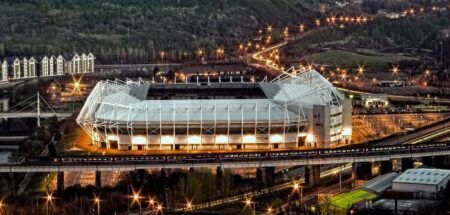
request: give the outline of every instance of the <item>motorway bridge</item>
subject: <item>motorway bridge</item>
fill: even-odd
[[[165,155],[108,156],[70,157],[63,157],[47,160],[44,158],[30,159],[21,163],[0,165],[0,172],[58,172],[95,171],[99,172],[106,171],[133,171],[138,169],[161,168],[195,168],[202,167],[241,168],[254,167],[252,168],[283,166],[336,164],[347,163],[357,163],[381,161],[387,161],[393,159],[426,157],[431,156],[445,156],[450,155],[450,141],[439,143],[415,144],[388,146],[379,146],[352,148],[320,149],[312,150],[291,150],[260,152],[238,152],[216,153],[190,154],[185,153]]]

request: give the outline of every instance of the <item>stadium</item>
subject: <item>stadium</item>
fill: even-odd
[[[88,97],[77,118],[77,123],[90,135],[93,145],[102,148],[110,148],[122,150],[190,150],[289,149],[301,147],[333,147],[339,144],[349,143],[351,136],[351,103],[329,82],[315,70],[310,70],[291,68],[269,82],[230,82],[198,83],[158,84],[141,80],[135,81],[110,80],[98,82]]]

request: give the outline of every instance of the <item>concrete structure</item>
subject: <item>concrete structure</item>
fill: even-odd
[[[396,191],[419,193],[420,196],[428,198],[434,198],[438,197],[440,193],[444,191],[450,178],[450,170],[438,169],[409,169],[403,173],[399,176],[393,181],[392,189]]]
[[[150,84],[141,80],[134,82],[130,80],[123,82],[118,80],[99,82],[88,97],[78,117],[77,121],[91,137],[93,144],[99,147],[114,148],[126,150],[221,149],[259,149],[296,148],[300,146],[326,147],[335,146],[345,140],[349,141],[351,137],[351,106],[337,90],[322,76],[316,70],[297,70],[292,68],[270,82],[261,82],[257,84],[264,95],[262,99],[184,99],[162,100],[146,100]]]
[[[198,168],[202,167],[215,168],[219,167],[223,168],[255,168],[289,166],[307,166],[331,164],[354,163],[363,163],[403,158],[416,158],[434,155],[450,155],[450,143],[435,143],[431,144],[420,144],[412,146],[397,146],[375,147],[352,149],[340,149],[300,150],[260,152],[232,152],[218,156],[214,153],[193,154],[189,153],[177,154],[169,154],[134,156],[101,156],[97,157],[93,156],[83,157],[64,157],[62,162],[37,161],[29,160],[24,163],[16,163],[0,165],[0,172],[50,172],[67,171],[71,172],[84,171],[133,171],[137,169],[162,168]]]

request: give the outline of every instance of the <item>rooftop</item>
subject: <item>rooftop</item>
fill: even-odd
[[[446,179],[450,174],[450,170],[438,169],[430,169],[423,168],[419,169],[408,169],[394,180],[394,183],[409,183],[420,184],[435,185]]]
[[[386,174],[380,175],[372,179],[363,185],[362,187],[368,189],[377,193],[380,193],[392,186],[393,181],[399,174],[395,172],[391,172]]]
[[[312,110],[313,105],[339,105],[343,97],[328,81],[315,70],[298,70],[292,69],[283,73],[271,82],[259,82],[258,84],[266,98],[248,99],[188,99],[166,100],[147,100],[149,84],[143,81],[135,82],[131,81],[121,82],[99,82],[89,96],[78,119],[86,118],[119,122],[147,122],[152,123],[181,121],[186,122],[240,122],[244,120],[251,120],[261,122],[273,121],[292,122],[305,121],[305,113]],[[85,115],[85,110],[89,110],[89,116]]]

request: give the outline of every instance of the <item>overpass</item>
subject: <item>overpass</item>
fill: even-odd
[[[202,168],[200,167],[214,168],[218,167],[225,168],[254,168],[284,166],[302,166],[332,164],[351,163],[359,163],[381,161],[387,161],[392,159],[415,158],[433,156],[445,156],[450,155],[450,142],[445,142],[441,143],[435,143],[411,145],[389,146],[364,147],[349,149],[339,149],[295,150],[289,151],[285,150],[265,152],[242,152],[230,153],[178,154],[162,155],[122,156],[114,156],[64,157],[49,161],[41,159],[33,160],[32,159],[22,163],[16,163],[0,165],[0,172],[58,172],[95,171],[99,172],[106,171],[132,171],[140,169],[163,168]]]

